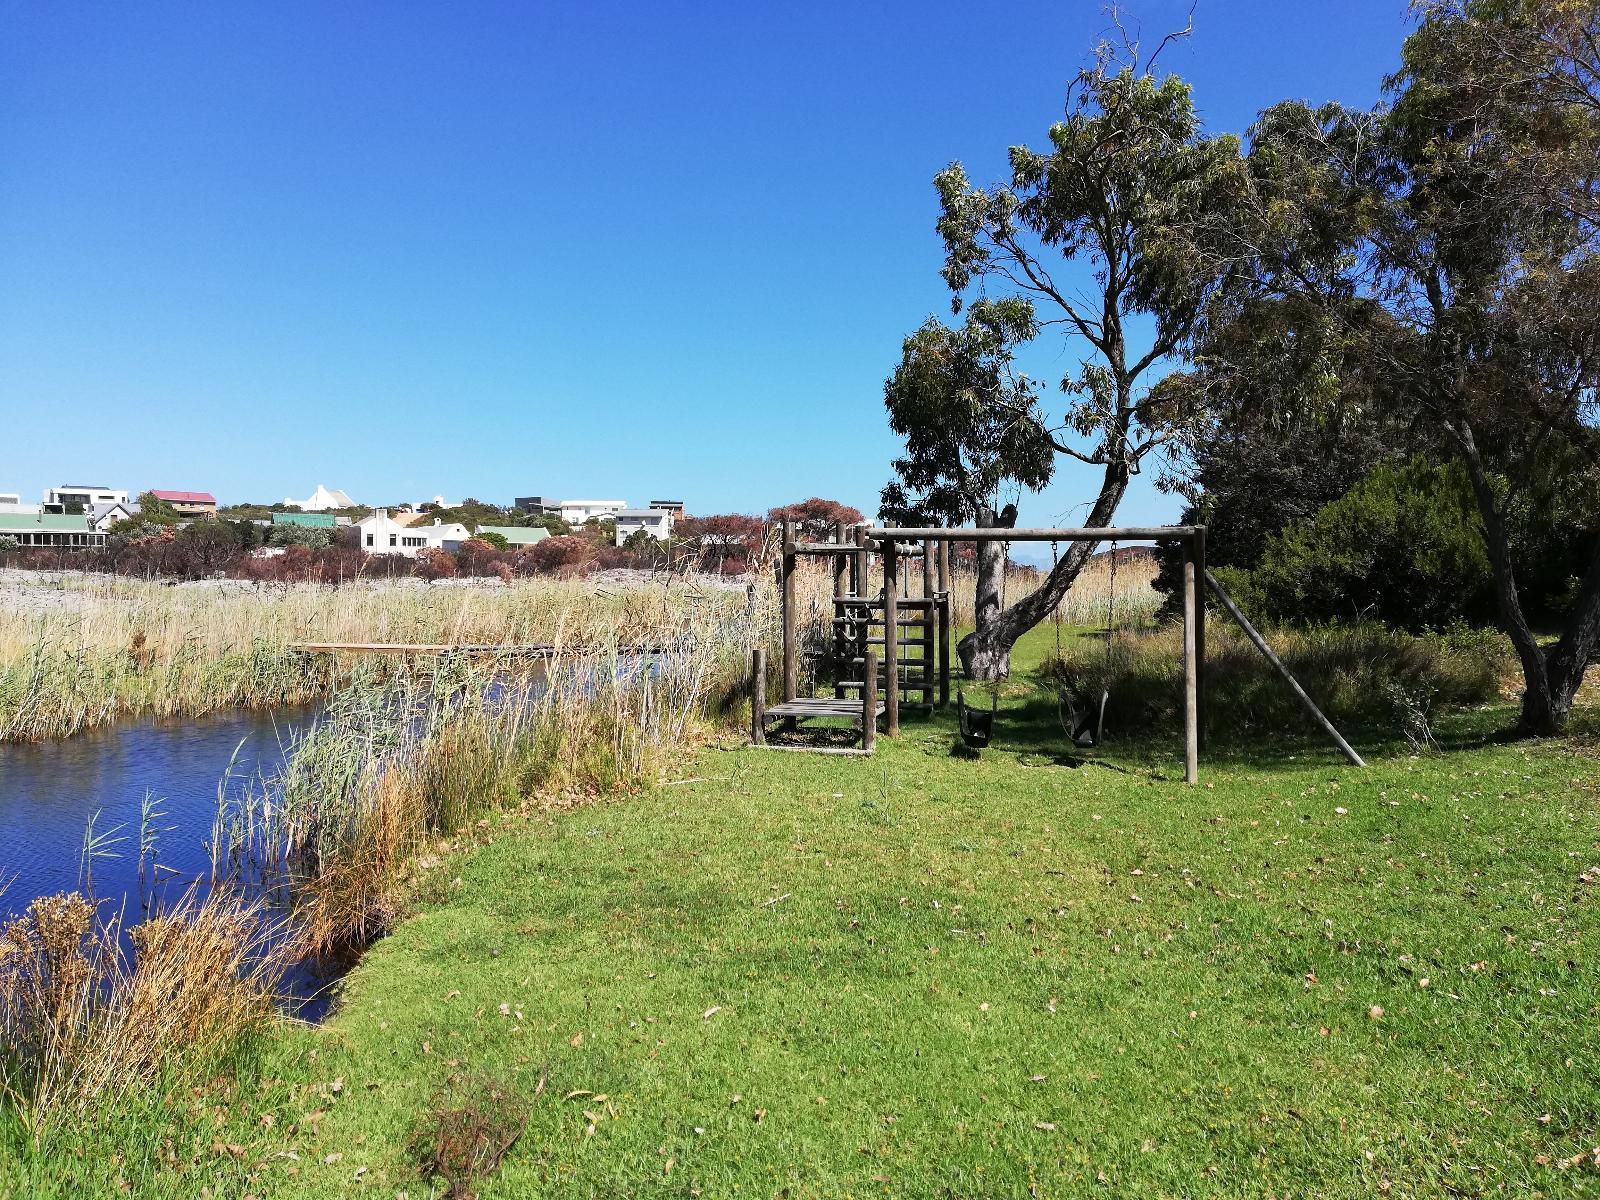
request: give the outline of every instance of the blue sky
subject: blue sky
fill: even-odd
[[[443,495],[505,501],[518,494],[686,499],[692,511],[755,511],[815,493],[872,508],[894,452],[880,393],[907,331],[946,307],[930,177],[955,158],[980,182],[1001,178],[1007,145],[1043,141],[1069,79],[1107,24],[1097,0],[997,6],[950,2],[852,3],[802,5],[591,3],[0,4],[0,491],[78,482],[209,490],[225,501],[304,495],[320,481],[370,503]],[[1167,50],[1161,63],[1190,79],[1209,128],[1241,131],[1260,108],[1286,96],[1371,103],[1408,27],[1404,0],[1198,0],[1193,39]],[[1046,493],[1022,500],[1024,522],[1068,521],[1094,480],[1067,465]],[[1182,23],[1187,4],[1151,1],[1123,6],[1151,40]],[[1123,508],[1128,520],[1169,520],[1174,502],[1141,483]],[[1034,369],[1068,371],[1079,350],[1054,343],[1035,352]]]

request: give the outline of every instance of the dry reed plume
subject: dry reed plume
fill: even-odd
[[[132,960],[120,950],[118,918],[102,919],[89,901],[77,893],[38,898],[0,933],[0,1089],[37,1136],[65,1117],[83,1114],[207,1057],[273,1020],[273,1003],[285,964],[274,931],[257,910],[219,892],[202,898],[191,890],[176,906],[131,928]]]

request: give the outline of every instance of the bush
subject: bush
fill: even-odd
[[[539,573],[574,572],[596,555],[596,549],[583,538],[572,536],[558,536],[545,539],[537,543],[524,552],[524,557],[533,571]]]
[[[1389,728],[1423,740],[1422,728],[1441,707],[1483,703],[1499,697],[1501,680],[1514,666],[1508,642],[1498,633],[1458,627],[1445,634],[1414,636],[1371,622],[1273,630],[1267,635],[1271,646],[1334,724]],[[1096,699],[1102,687],[1110,690],[1105,723],[1114,731],[1133,733],[1178,728],[1182,719],[1182,629],[1171,624],[1149,634],[1119,636],[1112,641],[1109,656],[1102,642],[1079,639],[1043,665],[1042,675],[1051,685]],[[1207,735],[1220,740],[1292,729],[1313,732],[1317,727],[1275,671],[1236,626],[1214,621],[1208,624],[1205,717]]]
[[[442,578],[454,578],[457,574],[457,564],[455,558],[448,552],[440,548],[430,547],[419,551],[414,560],[415,565],[414,570],[416,575],[430,582]]]
[[[0,554],[9,554],[17,552],[20,548],[20,543],[16,537],[8,535],[0,535]]]
[[[1324,506],[1311,520],[1298,522],[1270,537],[1251,581],[1264,615],[1277,620],[1375,619],[1411,630],[1442,627],[1463,619],[1484,621],[1492,618],[1490,571],[1476,508],[1463,470],[1456,464],[1437,464],[1418,457],[1405,464],[1383,464],[1342,498]]]

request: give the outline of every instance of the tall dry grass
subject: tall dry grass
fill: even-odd
[[[1154,624],[1164,597],[1153,588],[1158,568],[1154,557],[1140,556],[1119,562],[1113,571],[1110,556],[1098,555],[1090,559],[1056,609],[1063,625],[1104,629],[1110,621],[1118,628],[1143,628]],[[833,574],[831,564],[819,559],[801,559],[796,570],[797,629],[819,638],[832,616]],[[957,563],[951,581],[952,621],[956,629],[971,629],[976,621],[976,570],[969,565]],[[1039,588],[1045,572],[1012,564],[1006,571],[1002,596],[1007,605]],[[913,597],[923,596],[923,578],[920,559],[910,559],[903,576],[902,594]],[[882,589],[881,568],[874,566],[869,590],[877,595]]]
[[[0,1091],[37,1137],[62,1120],[111,1105],[131,1090],[151,1085],[161,1076],[203,1062],[274,1019],[274,1001],[287,961],[274,930],[258,910],[220,892],[201,898],[191,890],[176,906],[131,928],[132,958],[121,950],[119,917],[103,918],[92,903],[77,893],[42,897],[0,931]]]
[[[434,840],[508,808],[627,788],[654,775],[716,716],[725,697],[742,692],[748,644],[768,634],[764,610],[739,606],[654,654],[636,655],[610,630],[606,649],[559,643],[543,661],[453,659],[427,674],[362,674],[336,694],[321,717],[292,749],[283,777],[239,794],[223,791],[214,839],[220,871],[282,868],[292,880],[299,948],[305,954],[326,955],[358,949],[388,930],[405,908],[407,864]]]
[[[533,579],[506,585],[429,585],[410,579],[330,586],[315,584],[252,584],[228,580],[182,585],[95,576],[65,576],[14,582],[0,610],[0,741],[58,737],[129,715],[193,715],[232,707],[294,704],[316,699],[353,678],[358,662],[348,657],[300,654],[288,648],[299,641],[349,642],[628,645],[706,635],[746,603],[744,591],[675,575],[641,587],[578,580]],[[770,605],[771,587],[760,589]]]
[[[1512,659],[1508,641],[1497,632],[1472,630],[1418,637],[1373,623],[1276,628],[1266,634],[1276,653],[1331,720],[1344,727],[1394,730],[1420,745],[1432,743],[1431,721],[1447,708],[1496,700]],[[1042,678],[1075,696],[1092,698],[1109,689],[1106,722],[1115,735],[1180,729],[1182,716],[1182,628],[1173,622],[1156,630],[1115,635],[1108,645],[1102,638],[1074,638],[1064,644],[1062,655],[1044,663]],[[1221,740],[1294,730],[1314,733],[1318,729],[1277,674],[1236,626],[1212,613],[1207,625],[1206,703],[1203,708],[1208,736]]]

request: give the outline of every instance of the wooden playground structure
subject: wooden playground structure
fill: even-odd
[[[1177,542],[1183,550],[1183,630],[1184,762],[1186,783],[1197,783],[1204,693],[1205,637],[1201,588],[1207,586],[1353,766],[1366,765],[1320,710],[1206,567],[1204,526],[1073,528],[908,528],[860,526],[836,526],[829,542],[799,542],[789,521],[781,523],[778,568],[782,630],[782,694],[779,703],[767,705],[766,651],[758,646],[751,655],[752,743],[766,747],[768,722],[779,719],[791,731],[804,719],[843,718],[860,724],[860,746],[820,748],[819,753],[872,754],[880,717],[888,737],[898,737],[902,707],[931,712],[949,705],[951,640],[951,544],[958,541],[1052,542]],[[833,570],[831,658],[843,674],[834,680],[832,696],[800,695],[795,573],[799,559],[816,556],[831,561]],[[871,591],[873,554],[882,561],[881,589]],[[905,566],[920,561],[920,588]]]

